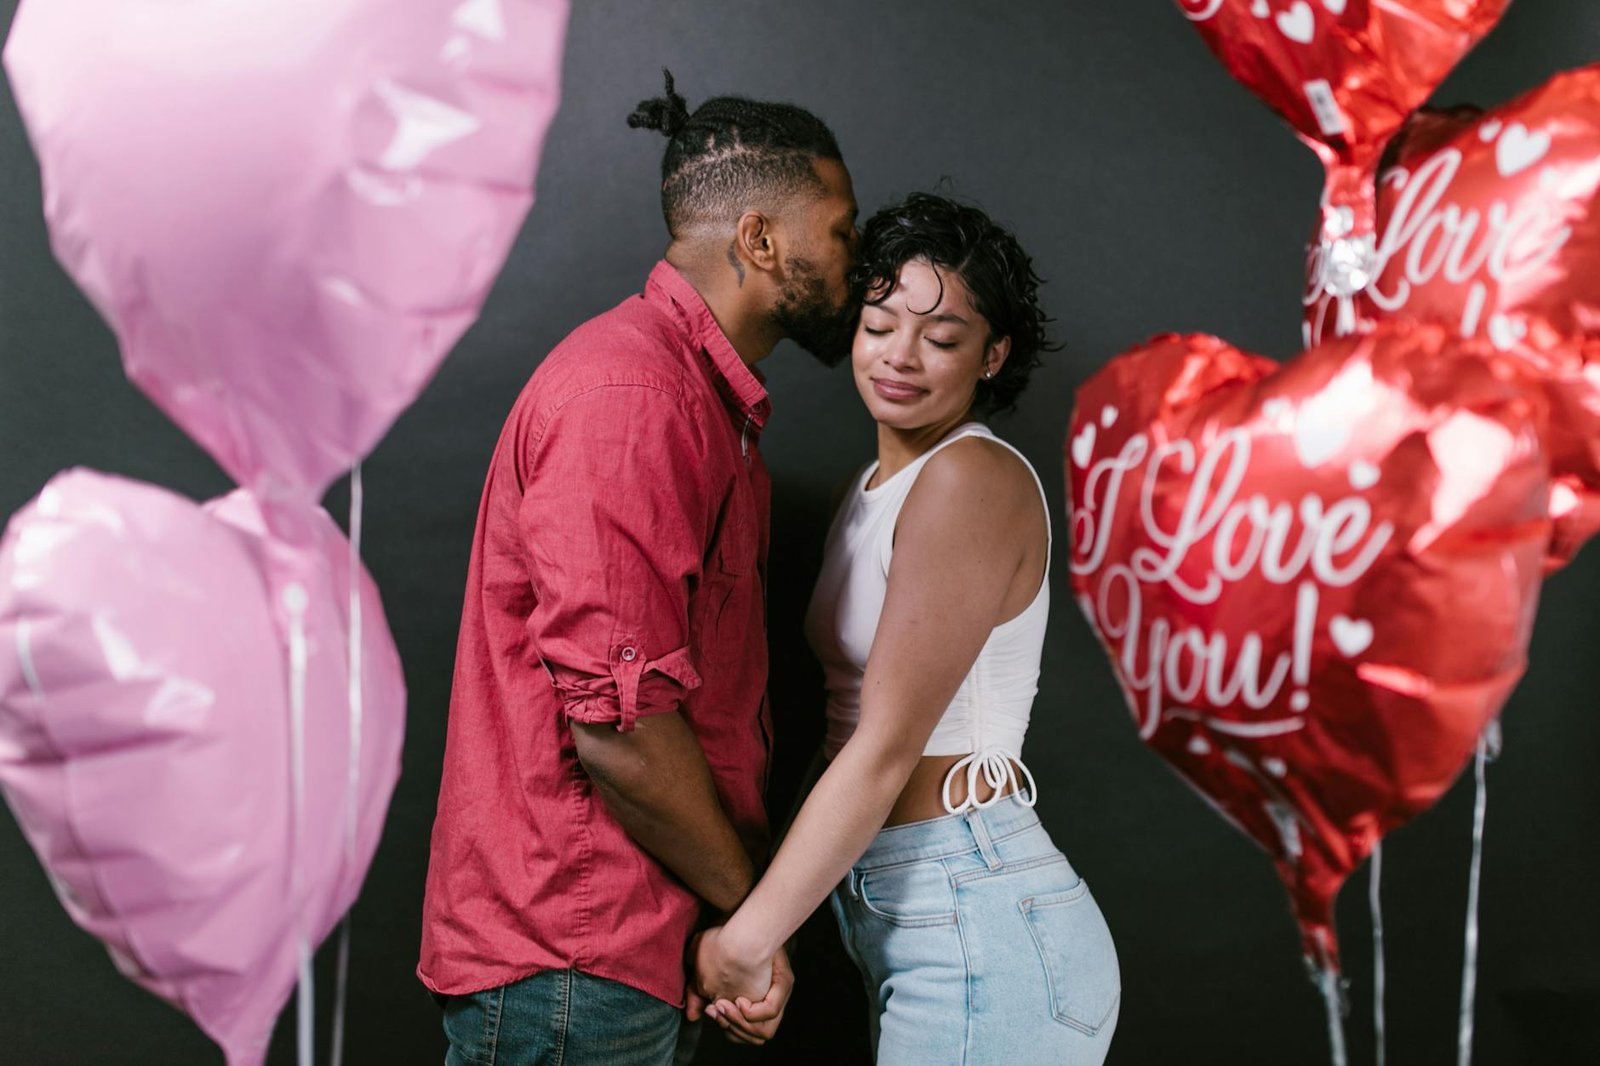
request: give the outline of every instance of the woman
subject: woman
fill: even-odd
[[[876,214],[862,230],[862,260],[854,279],[865,303],[851,354],[856,385],[878,426],[878,459],[859,476],[833,524],[806,626],[827,678],[829,765],[808,797],[764,877],[724,926],[708,931],[695,946],[698,990],[715,1001],[707,1012],[737,1036],[757,1042],[774,1027],[775,997],[765,999],[778,950],[829,892],[844,943],[867,980],[878,1064],[1101,1063],[1117,1019],[1120,991],[1115,949],[1093,898],[1033,814],[1035,786],[1019,755],[1037,685],[1048,604],[1049,525],[1040,482],[1025,460],[970,415],[1013,405],[1046,342],[1032,263],[1010,234],[977,209],[921,193]]]

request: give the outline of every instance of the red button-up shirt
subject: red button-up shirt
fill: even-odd
[[[465,995],[551,969],[572,967],[681,1005],[684,994],[684,948],[698,916],[698,897],[632,841],[608,812],[575,754],[570,722],[610,724],[625,732],[643,715],[679,711],[703,747],[724,811],[746,841],[764,847],[766,823],[763,800],[770,751],[764,606],[770,483],[755,443],[770,408],[764,387],[737,354],[694,289],[665,261],[654,268],[644,292],[580,327],[545,358],[515,403],[493,457],[480,507],[460,629],[443,770],[427,879],[419,976],[434,992]]]

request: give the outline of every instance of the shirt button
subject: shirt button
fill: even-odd
[[[626,647],[621,650],[620,656],[624,662],[633,662],[636,658],[636,650],[632,647]]]

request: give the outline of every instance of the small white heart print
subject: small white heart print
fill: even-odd
[[[1510,177],[1536,163],[1545,156],[1551,145],[1550,134],[1544,131],[1531,132],[1520,123],[1512,123],[1501,135],[1496,148],[1496,164],[1502,177]]]
[[[1378,467],[1361,459],[1351,464],[1348,473],[1350,484],[1358,490],[1365,490],[1376,484],[1380,477],[1380,471]]]
[[[1078,435],[1074,438],[1071,447],[1071,453],[1074,463],[1080,468],[1086,468],[1089,464],[1093,454],[1096,436],[1096,426],[1092,422],[1085,425]]]
[[[1505,351],[1515,347],[1526,335],[1526,324],[1520,320],[1500,313],[1491,316],[1488,329],[1490,340],[1497,349]]]
[[[1316,29],[1314,12],[1307,0],[1298,0],[1290,9],[1277,15],[1276,24],[1285,37],[1302,44],[1308,44],[1314,39]]]
[[[1371,645],[1374,635],[1373,625],[1368,621],[1359,619],[1352,619],[1342,615],[1337,615],[1330,620],[1329,631],[1335,645],[1345,657],[1352,658],[1362,653]]]

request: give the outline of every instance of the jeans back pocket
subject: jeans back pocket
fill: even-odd
[[[506,987],[500,986],[472,994],[447,996],[443,1004],[443,1027],[449,1043],[445,1066],[493,1066],[505,1001]]]
[[[1085,882],[1080,881],[1073,889],[1055,894],[1025,897],[1019,905],[1037,948],[1046,976],[1052,1011],[1056,1020],[1094,1037],[1111,1018],[1120,1000],[1120,972],[1111,933]]]

